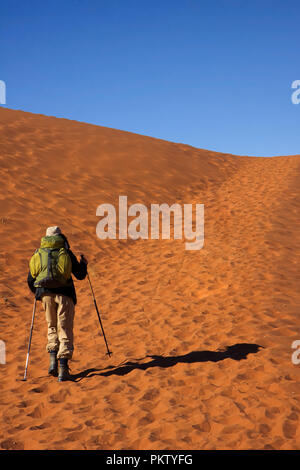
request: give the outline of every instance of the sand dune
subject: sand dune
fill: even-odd
[[[184,145],[87,124],[0,108],[0,339],[5,341],[7,350],[6,364],[0,364],[0,449],[300,449],[300,366],[292,363],[292,342],[300,338],[299,250],[300,246],[299,214],[300,156],[265,158],[242,157],[211,152]],[[60,225],[67,235],[75,254],[85,253],[112,356],[108,358],[87,281],[76,282],[78,301],[75,320],[75,352],[71,364],[72,382],[58,383],[56,378],[47,376],[48,358],[45,348],[46,325],[40,303],[37,310],[27,381],[22,383],[33,302],[26,281],[29,259],[48,225]],[[117,204],[119,195],[127,195],[129,203],[203,203],[205,207],[205,245],[201,251],[184,250],[184,240],[99,240],[96,236],[96,207],[102,203]]]

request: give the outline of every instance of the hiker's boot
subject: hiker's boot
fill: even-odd
[[[66,381],[70,379],[69,368],[68,363],[68,359],[64,358],[60,358],[59,361],[59,369],[58,380],[59,382]]]
[[[58,366],[57,353],[56,351],[52,351],[49,353],[50,359],[48,373],[53,376],[57,376],[58,374]]]

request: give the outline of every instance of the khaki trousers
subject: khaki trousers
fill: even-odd
[[[57,351],[57,357],[62,358],[71,359],[74,350],[73,339],[73,328],[75,309],[73,301],[70,297],[58,294],[46,294],[42,296],[42,304],[45,311],[46,320],[48,327],[47,339],[48,339],[46,348],[47,352],[53,351]]]

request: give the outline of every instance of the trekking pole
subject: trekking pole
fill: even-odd
[[[27,379],[27,371],[29,360],[29,356],[30,352],[31,342],[33,330],[34,320],[36,308],[36,297],[34,300],[33,314],[32,317],[30,333],[28,346],[28,350],[26,359],[26,363],[25,368],[24,377],[22,380],[22,381],[26,381]]]
[[[98,309],[95,297],[90,279],[89,274],[87,271],[87,275],[91,291],[94,303],[98,317],[99,321],[102,331],[106,346],[107,350],[107,355],[111,356],[112,352],[110,351],[109,350],[106,338],[103,327],[102,323]]]

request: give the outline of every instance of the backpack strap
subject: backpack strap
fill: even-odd
[[[42,255],[39,249],[34,253],[38,253],[40,258],[40,270],[42,270]]]
[[[52,278],[53,277],[52,264],[52,251],[54,251],[53,249],[41,248],[40,249],[36,251],[38,251],[40,259],[41,271],[43,267],[42,255],[41,250],[45,251],[48,255],[47,260],[47,276]]]
[[[52,250],[50,249],[45,250],[48,252],[47,269],[47,273],[48,277],[49,277],[53,278],[52,263]]]

